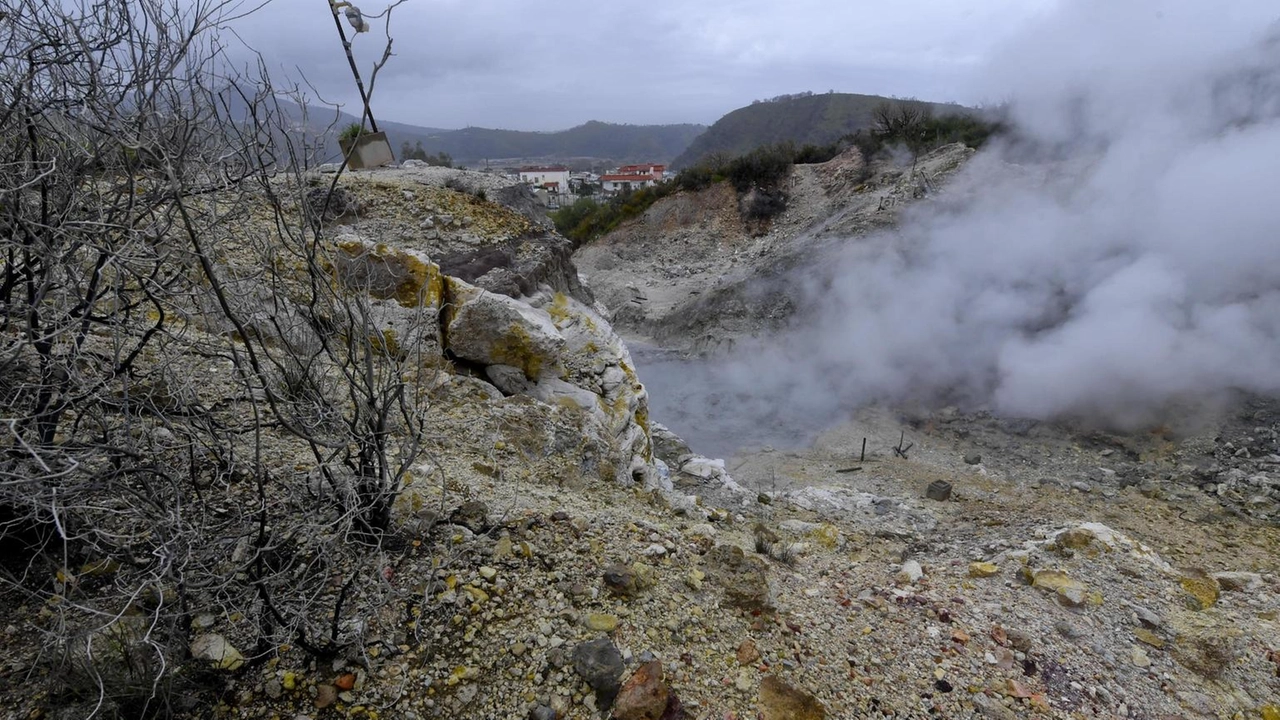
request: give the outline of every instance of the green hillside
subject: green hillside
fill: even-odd
[[[827,145],[855,131],[871,126],[873,109],[891,99],[880,96],[839,93],[817,94],[802,93],[754,103],[728,113],[695,139],[672,163],[675,170],[687,167],[715,152],[736,157],[763,145],[787,141],[798,144]],[[959,105],[927,103],[936,114],[966,114],[972,111]]]

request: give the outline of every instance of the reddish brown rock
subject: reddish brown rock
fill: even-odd
[[[641,666],[626,680],[614,702],[613,713],[615,720],[660,720],[667,708],[670,691],[664,680],[661,662],[655,660]]]
[[[742,642],[738,647],[736,653],[736,658],[739,664],[744,666],[754,664],[762,657],[755,643],[750,638]]]
[[[338,677],[333,683],[340,691],[350,691],[354,687],[356,676],[351,673],[347,673]]]

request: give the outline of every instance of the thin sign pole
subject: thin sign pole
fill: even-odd
[[[363,115],[367,116],[372,132],[378,132],[375,119],[372,114],[367,95],[364,86],[351,50],[351,44],[347,39],[340,19],[337,5],[331,0],[326,0],[329,5],[352,72],[357,85],[363,106]]]

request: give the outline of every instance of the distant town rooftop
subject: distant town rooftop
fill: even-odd
[[[623,174],[644,173],[664,171],[666,165],[658,164],[642,164],[638,165],[626,165],[622,166],[617,169],[617,174]]]
[[[601,181],[614,182],[642,181],[647,180],[658,180],[657,173],[640,173],[630,172],[632,173],[601,175]]]

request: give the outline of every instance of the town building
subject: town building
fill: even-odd
[[[635,190],[655,185],[663,181],[665,177],[665,166],[656,164],[642,164],[640,165],[625,165],[611,172],[601,176],[601,182],[602,190],[607,193]]]
[[[529,184],[535,188],[541,188],[553,193],[567,193],[569,189],[570,172],[566,166],[530,166],[519,169],[519,181]]]
[[[572,172],[570,175],[569,184],[570,192],[576,194],[590,194],[584,192],[584,188],[589,186],[595,190],[599,190],[600,180],[600,176],[591,172]]]

